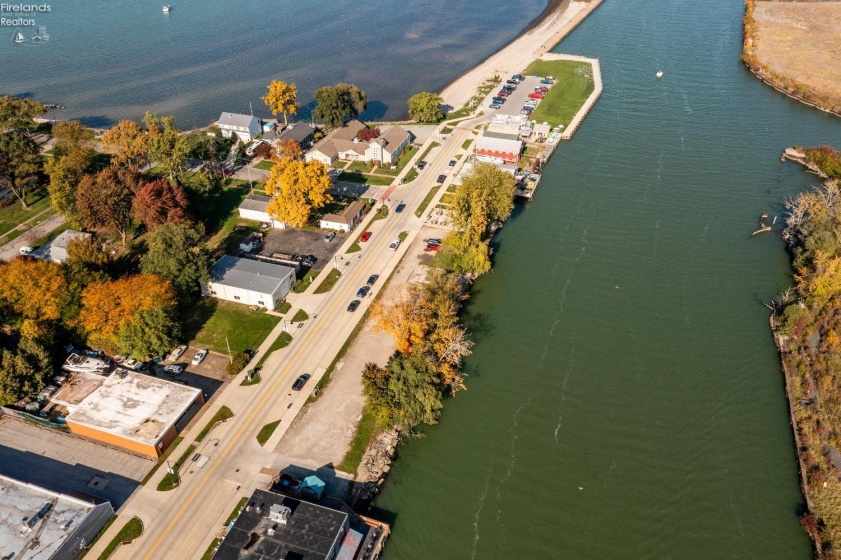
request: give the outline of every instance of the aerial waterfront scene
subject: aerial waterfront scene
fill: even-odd
[[[841,328],[836,310],[841,304],[841,111],[841,61],[832,46],[841,32],[841,2],[655,2],[648,0],[435,2],[352,4],[345,2],[135,3],[65,0],[51,4],[1,4],[0,46],[0,545],[1,558],[180,559],[841,558]]]

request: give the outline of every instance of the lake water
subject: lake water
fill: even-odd
[[[43,44],[12,44],[15,27],[0,27],[0,94],[31,95],[44,102],[67,106],[56,118],[77,118],[92,126],[108,126],[122,118],[141,119],[146,110],[177,115],[178,126],[185,129],[208,125],[224,111],[270,116],[260,98],[271,78],[298,84],[302,118],[308,118],[312,109],[311,96],[316,88],[341,82],[354,83],[369,94],[368,119],[396,119],[406,115],[406,99],[420,90],[441,90],[452,78],[471,68],[515,35],[546,6],[546,0],[433,0],[357,2],[346,0],[249,0],[243,3],[226,0],[171,0],[171,14],[161,12],[165,0],[125,2],[106,0],[55,0],[49,13],[36,16],[36,24],[46,26],[50,41]],[[37,26],[21,28],[27,37],[37,33]]]
[[[787,145],[841,144],[841,121],[786,99],[752,77],[739,61],[742,2],[608,0],[555,51],[600,58],[605,92],[572,140],[555,152],[534,202],[520,207],[497,238],[495,271],[477,282],[465,319],[478,344],[467,362],[468,391],[447,402],[441,422],[404,447],[375,506],[395,523],[387,558],[565,559],[720,558],[810,559],[810,542],[797,521],[802,504],[782,376],[768,326],[768,312],[761,304],[790,283],[789,262],[778,234],[750,237],[762,212],[781,215],[780,199],[815,184],[816,179],[778,158]]]

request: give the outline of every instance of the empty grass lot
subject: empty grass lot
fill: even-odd
[[[0,235],[2,235],[38,214],[46,209],[50,206],[50,198],[45,189],[40,189],[30,193],[25,197],[30,208],[24,209],[20,202],[16,200],[9,206],[0,210]]]
[[[555,77],[555,84],[550,87],[548,92],[538,105],[531,118],[538,122],[548,122],[551,126],[568,125],[594,89],[594,81],[592,75],[592,67],[589,63],[563,60],[551,61],[538,60],[533,62],[522,72],[526,75],[551,76]]]
[[[184,326],[184,331],[191,345],[206,348],[219,353],[228,354],[227,338],[232,353],[237,354],[249,349],[256,349],[279,321],[279,317],[268,314],[261,310],[251,311],[247,306],[205,297],[196,304]]]

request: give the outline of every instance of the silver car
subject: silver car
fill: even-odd
[[[191,362],[192,365],[197,366],[203,361],[208,354],[208,349],[203,349],[198,351],[194,357]]]

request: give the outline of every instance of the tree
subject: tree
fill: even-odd
[[[76,201],[80,221],[89,229],[101,229],[120,234],[125,246],[127,233],[133,222],[132,207],[132,201],[140,179],[137,174],[131,171],[112,166],[103,170],[94,176],[85,175],[77,188]]]
[[[112,163],[118,166],[138,169],[146,164],[148,150],[147,137],[140,125],[133,121],[122,120],[102,136],[102,143],[112,156]]]
[[[45,380],[53,373],[49,352],[39,343],[31,339],[23,337],[15,350],[4,350],[0,359],[0,405],[6,405],[15,403],[25,396],[36,394],[42,390],[45,384]]]
[[[73,162],[65,158],[54,158],[45,162],[45,170],[49,177],[48,190],[53,208],[69,222],[74,225],[78,218],[77,201],[77,190],[81,175],[77,173]]]
[[[180,324],[173,319],[171,312],[162,308],[156,308],[137,312],[131,321],[122,325],[119,331],[118,346],[121,352],[134,356],[163,355],[176,345],[181,335]]]
[[[18,199],[24,208],[28,208],[26,197],[30,189],[37,184],[36,180],[39,167],[39,149],[36,143],[27,135],[18,131],[0,134],[0,187],[7,187]]]
[[[284,124],[288,124],[287,114],[297,114],[297,90],[296,85],[292,83],[288,84],[279,80],[273,80],[267,87],[267,94],[261,98],[274,115],[283,114],[284,118]]]
[[[355,85],[343,83],[332,86],[322,87],[315,91],[314,96],[316,104],[313,114],[314,118],[323,122],[328,129],[341,127],[347,119],[354,119],[367,108],[367,95]]]
[[[255,157],[266,159],[271,159],[275,156],[276,152],[274,148],[270,144],[264,143],[260,143],[254,150]]]
[[[203,228],[181,222],[162,225],[150,239],[148,253],[141,258],[141,270],[148,274],[154,274],[171,282],[180,302],[185,303],[189,301],[200,292],[200,282],[208,281],[210,268],[213,260],[210,252],[202,241]]]
[[[105,282],[109,280],[108,272],[111,267],[112,261],[110,255],[104,250],[99,240],[92,236],[71,240],[67,245],[68,258],[63,264],[63,273],[67,286],[62,299],[61,308],[62,319],[66,325],[74,326],[81,310],[82,294],[85,288],[93,282]]]
[[[67,286],[59,265],[51,262],[31,259],[15,259],[0,266],[0,300],[12,309],[18,316],[29,319],[50,321],[60,318],[62,295]]]
[[[435,367],[425,355],[419,353],[411,355],[399,354],[390,361],[388,368],[390,373],[389,384],[389,392],[392,403],[392,423],[402,431],[410,431],[416,426],[422,423],[429,424],[436,424],[442,405],[442,393],[435,383],[436,376]]]
[[[422,92],[412,96],[408,102],[408,106],[409,116],[412,120],[424,123],[436,123],[442,120],[444,116],[441,110],[441,106],[444,100],[437,94],[428,92]]]
[[[300,143],[293,139],[286,139],[278,142],[278,151],[281,158],[287,158],[293,160],[298,160],[303,158],[303,151],[300,145]]]
[[[303,227],[308,222],[311,212],[320,208],[333,200],[328,192],[333,186],[328,174],[326,165],[318,161],[302,162],[284,158],[274,165],[266,185],[266,191],[269,196],[273,197],[267,208],[268,213],[276,219],[294,227]]]
[[[172,180],[178,180],[178,176],[183,169],[184,161],[190,151],[190,147],[186,137],[179,132],[175,125],[175,116],[169,116],[161,117],[152,112],[147,112],[144,118],[144,122],[147,126],[148,130],[147,144],[148,148],[148,155],[151,160],[157,163],[160,170]]]
[[[170,282],[152,274],[139,274],[105,282],[93,282],[86,287],[82,294],[82,309],[78,317],[78,324],[87,331],[89,345],[111,351],[118,350],[121,330],[126,325],[133,322],[139,313],[156,309],[160,309],[169,314],[173,313],[175,308],[175,292]]]
[[[427,332],[429,321],[429,311],[425,301],[425,293],[419,284],[407,284],[407,288],[385,304],[379,303],[375,304],[372,315],[375,322],[375,329],[389,333],[395,337],[398,352],[410,354],[414,347],[422,343]]]
[[[35,118],[45,113],[45,109],[42,103],[30,99],[5,96],[0,97],[0,131],[21,129],[29,131],[33,127]]]
[[[54,141],[54,160],[60,160],[64,162],[65,166],[74,171],[79,178],[93,160],[95,154],[91,137],[91,132],[77,121],[67,121],[54,124],[52,134]]]
[[[166,178],[159,178],[142,186],[135,193],[132,203],[132,210],[135,218],[142,222],[149,231],[154,231],[162,224],[180,221],[186,216],[185,211],[188,205],[188,199],[183,189],[177,185],[173,185]]]

